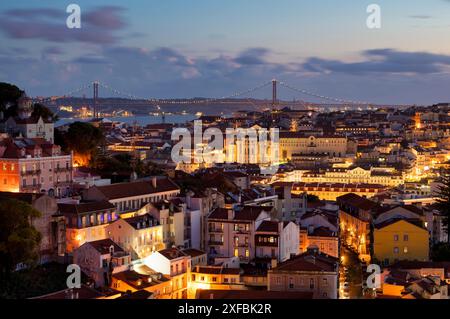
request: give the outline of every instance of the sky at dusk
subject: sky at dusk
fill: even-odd
[[[144,97],[170,98],[183,97],[221,97],[253,87],[276,78],[293,86],[331,97],[391,104],[427,104],[450,101],[450,0],[315,0],[117,0],[38,1],[0,1],[0,81],[13,83],[26,90],[29,95],[61,95],[96,79],[122,91]],[[81,29],[67,29],[66,24],[66,5],[75,3],[81,6]],[[367,7],[371,2],[381,6],[381,29],[370,29],[366,27]],[[292,91],[280,89],[279,98],[313,100]],[[247,97],[270,98],[271,89],[267,88]],[[99,96],[112,96],[101,91]]]

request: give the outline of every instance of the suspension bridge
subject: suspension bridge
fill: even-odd
[[[281,107],[289,105],[294,107],[299,106],[313,105],[317,108],[329,109],[331,107],[338,107],[366,109],[374,108],[387,105],[380,105],[363,101],[358,101],[322,95],[314,92],[293,86],[283,81],[273,79],[270,81],[265,82],[246,90],[235,92],[229,95],[215,98],[177,99],[165,99],[142,97],[123,91],[116,89],[105,83],[98,81],[83,85],[77,89],[56,97],[34,99],[34,101],[44,104],[51,102],[53,103],[60,99],[75,98],[77,94],[91,90],[92,93],[91,104],[92,113],[94,118],[99,118],[99,88],[103,89],[117,97],[138,101],[144,101],[154,106],[157,111],[162,111],[162,107],[169,104],[182,105],[199,105],[226,104],[235,103],[237,99],[245,100],[247,103],[254,104],[248,95],[260,90],[270,87],[272,88],[272,98],[270,103],[271,111],[276,110]],[[307,96],[311,98],[315,98],[325,102],[317,103],[306,102],[300,98],[290,102],[279,100],[277,95],[279,86],[285,88],[301,96]],[[388,105],[394,107],[404,107],[407,105]]]

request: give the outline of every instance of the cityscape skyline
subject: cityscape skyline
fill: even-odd
[[[369,29],[366,25],[368,1],[355,5],[349,0],[338,5],[327,0],[316,4],[300,1],[286,1],[282,6],[272,1],[247,1],[239,5],[239,11],[233,3],[197,1],[189,4],[178,1],[167,3],[152,1],[141,2],[137,5],[125,5],[119,1],[99,1],[94,5],[80,0],[82,29],[68,29],[65,25],[67,4],[42,1],[37,4],[0,4],[0,40],[5,44],[0,51],[0,80],[16,83],[34,97],[63,94],[85,83],[99,80],[138,96],[166,98],[215,97],[227,95],[257,85],[262,80],[279,79],[315,93],[338,98],[364,101],[383,104],[432,104],[449,100],[445,89],[450,83],[449,73],[450,51],[443,40],[449,27],[445,20],[445,13],[450,10],[450,2],[442,0],[426,2],[418,1],[375,2],[381,7],[381,29]],[[279,94],[284,100],[309,99],[300,94],[284,91]],[[247,97],[270,98],[270,90]]]

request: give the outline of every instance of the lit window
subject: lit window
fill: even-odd
[[[408,253],[408,247],[404,247],[404,250],[403,250],[405,254]]]

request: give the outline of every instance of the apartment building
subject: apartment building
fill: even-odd
[[[65,217],[66,223],[66,252],[70,254],[77,248],[87,242],[102,240],[109,238],[106,229],[107,225],[118,218],[115,206],[107,201],[103,200],[103,201],[67,203],[62,203],[58,204],[58,211]]]
[[[64,154],[61,150],[60,146],[53,144],[41,138],[7,138],[0,141],[0,191],[36,193],[45,193],[51,196],[64,197],[70,195],[73,178],[72,154]]]
[[[173,181],[168,178],[160,178],[154,177],[150,180],[146,180],[124,183],[120,183],[102,186],[94,186],[86,190],[82,196],[87,200],[107,200],[115,206],[118,214],[122,214],[136,211],[137,210],[147,203],[155,203],[159,201],[175,197],[179,194],[180,190],[178,186]]]
[[[338,294],[337,290],[338,284],[338,259],[318,253],[317,250],[310,250],[307,252],[299,255],[279,264],[268,271],[268,291],[299,292],[313,292],[313,299],[338,299]]]
[[[147,213],[143,215],[138,215],[133,217],[117,219],[106,226],[106,231],[109,237],[131,255],[133,259],[139,259],[144,258],[151,254],[152,252],[164,249],[166,247],[163,241],[163,227],[156,218]]]
[[[239,257],[241,262],[248,262],[255,258],[255,232],[264,220],[270,220],[271,207],[257,206],[244,206],[237,209],[231,209],[217,208],[209,214],[207,218],[208,226],[208,248],[207,252],[210,257]]]

